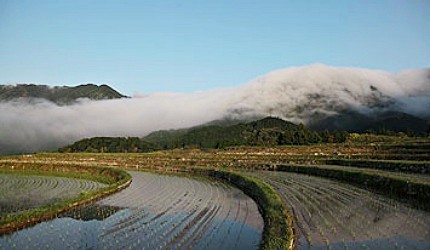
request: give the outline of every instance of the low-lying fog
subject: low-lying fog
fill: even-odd
[[[61,106],[41,99],[25,100],[17,100],[0,103],[0,154],[53,150],[85,137],[102,136],[142,136],[157,130],[189,127],[225,117],[239,118],[244,117],[273,115],[295,122],[309,122],[314,112],[329,115],[335,114],[340,110],[351,109],[364,113],[372,112],[376,109],[393,109],[429,119],[430,115],[430,69],[412,70],[394,74],[382,71],[352,68],[340,68],[317,64],[303,67],[291,68],[275,71],[237,88],[212,90],[204,92],[184,94],[176,93],[158,93],[146,95],[136,95],[132,98],[100,101],[80,100],[75,105]]]

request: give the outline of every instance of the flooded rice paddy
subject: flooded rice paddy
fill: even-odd
[[[129,187],[122,191],[92,204],[69,211],[60,217],[14,233],[0,237],[0,248],[11,249],[165,249],[258,249],[264,224],[256,204],[241,191],[225,183],[201,178],[199,179],[189,177],[161,175],[142,172],[129,172],[132,176],[132,183]]]
[[[5,214],[15,213],[34,208],[79,196],[80,192],[90,192],[106,186],[106,184],[96,182],[82,179],[60,177],[31,175],[27,176],[10,174],[0,174],[0,217],[7,215]]]
[[[323,178],[294,173],[259,171],[251,174],[272,185],[293,215],[295,222],[295,227],[298,234],[298,249],[430,249],[430,213],[410,208],[398,202],[356,187]]]

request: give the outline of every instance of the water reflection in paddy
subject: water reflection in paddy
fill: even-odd
[[[90,205],[70,211],[59,218],[54,219],[0,238],[0,248],[13,248],[22,249],[47,248],[62,249],[67,248],[120,249],[131,249],[182,248],[205,249],[257,249],[260,241],[263,228],[263,222],[255,203],[241,191],[222,182],[184,177],[160,175],[141,172],[131,172],[133,181],[129,188]]]

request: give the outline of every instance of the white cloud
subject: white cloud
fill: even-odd
[[[18,151],[32,152],[42,150],[51,150],[85,137],[102,136],[143,136],[155,130],[189,127],[227,116],[263,116],[271,114],[297,122],[307,122],[315,111],[326,115],[334,114],[341,108],[351,108],[367,112],[372,109],[371,103],[382,96],[396,101],[397,107],[404,111],[419,115],[429,116],[430,90],[429,70],[418,70],[392,74],[381,71],[351,68],[337,68],[318,64],[309,66],[285,69],[272,72],[238,88],[214,90],[189,94],[171,93],[137,94],[132,98],[100,101],[81,100],[78,104],[67,106],[59,106],[43,100],[5,102],[0,104],[0,153],[8,153]]]

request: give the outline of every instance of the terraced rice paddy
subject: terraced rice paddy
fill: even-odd
[[[0,238],[0,248],[15,249],[53,248],[58,249],[172,249],[257,249],[259,245],[263,228],[263,222],[255,203],[241,191],[225,183],[211,180],[153,174],[142,172],[130,172],[133,180],[131,185],[127,189],[92,204],[71,211],[59,218],[54,219]]]
[[[107,186],[104,184],[87,180],[70,178],[46,176],[4,174],[0,174],[0,217],[1,217],[7,214],[14,213],[65,200],[78,196],[82,192],[88,192]]]
[[[251,174],[260,178],[274,187],[276,191],[293,214],[299,239],[298,245],[299,249],[430,249],[430,213],[416,210],[392,200],[356,187],[323,178],[293,173],[259,171]]]
[[[365,142],[267,148],[231,148],[220,150],[179,149],[143,154],[91,154],[87,153],[69,154],[40,154],[0,158],[5,170],[17,166],[61,170],[58,166],[78,165],[82,167],[103,166],[137,170],[143,169],[167,172],[192,170],[195,166],[211,168],[218,167],[232,171],[239,170],[261,179],[273,187],[294,217],[294,227],[296,234],[294,249],[430,249],[430,216],[428,202],[430,143],[429,139],[413,138],[406,142],[403,138],[385,142],[377,138],[365,138]],[[71,210],[57,218],[0,238],[0,249],[66,248],[119,249],[258,249],[262,234],[263,222],[254,202],[238,190],[222,182],[195,177],[159,175],[141,172],[131,172],[133,179],[131,186],[121,192],[89,205]],[[64,190],[74,190],[71,186],[60,192],[52,184],[48,191],[40,191],[54,197],[61,198]],[[348,181],[356,185],[385,194],[382,196],[335,180]],[[10,191],[9,200],[20,197],[21,191]],[[274,172],[256,171],[271,169],[291,172]],[[289,235],[283,232],[274,237],[285,238]],[[32,198],[42,189],[34,189],[31,194]],[[275,224],[269,220],[266,229]],[[387,196],[396,198],[404,203],[387,198]],[[422,211],[414,209],[405,204],[423,209]],[[310,173],[316,177],[297,173]],[[326,176],[332,180],[315,176]],[[44,199],[34,198],[35,202]]]

